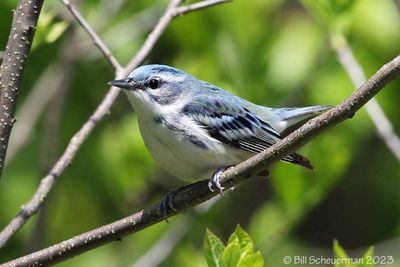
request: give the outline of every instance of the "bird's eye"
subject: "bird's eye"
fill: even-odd
[[[156,89],[158,88],[160,84],[160,80],[155,78],[151,79],[148,83],[149,87],[152,89]]]

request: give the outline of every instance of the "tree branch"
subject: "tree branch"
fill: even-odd
[[[36,213],[54,186],[57,179],[70,164],[82,144],[86,140],[100,120],[108,113],[111,106],[119,94],[120,89],[116,87],[111,87],[99,105],[94,112],[75,135],[71,139],[66,149],[48,174],[42,178],[40,184],[32,197],[26,204],[22,206],[20,211],[0,233],[0,250],[8,241],[27,221],[30,217]],[[176,10],[183,0],[172,0],[163,15],[147,38],[142,46],[130,63],[120,73],[116,73],[116,78],[120,78],[122,72],[125,75],[130,72],[130,69],[135,68],[144,61],[160,37],[174,17],[170,14],[178,14]]]
[[[143,45],[136,55],[128,64],[125,69],[126,70],[125,75],[129,74],[132,70],[139,66],[142,63],[153,48],[157,41],[171,21],[176,17],[187,13],[219,4],[228,2],[227,0],[213,1],[207,0],[188,6],[183,7],[179,7],[183,0],[172,0],[169,5],[166,12],[164,14],[160,19],[152,32],[148,36]],[[193,8],[193,5],[200,6],[202,7]]]
[[[91,38],[95,46],[97,46],[100,51],[110,64],[114,69],[115,72],[118,73],[122,71],[122,67],[108,48],[98,35],[75,7],[75,6],[71,4],[69,0],[61,0],[68,9],[72,15],[83,29],[84,29]]]
[[[138,258],[135,263],[130,266],[133,267],[154,267],[158,266],[171,254],[174,249],[183,238],[192,230],[192,226],[198,217],[209,210],[219,199],[217,194],[217,196],[209,201],[196,206],[194,210],[195,214],[188,215],[180,218],[174,222],[171,226],[154,245]]]
[[[14,117],[18,93],[23,75],[26,63],[30,53],[31,44],[32,44],[37,23],[43,2],[43,0],[20,0],[17,8],[14,14],[12,25],[2,63],[0,69],[0,177],[3,171],[8,144],[9,139],[13,125],[15,121]]]
[[[258,173],[287,155],[293,152],[325,130],[351,117],[387,84],[400,75],[400,55],[385,65],[374,75],[347,99],[340,104],[323,114],[311,120],[289,135],[269,148],[232,168],[227,169],[221,176],[221,185],[227,189],[231,188],[241,183],[249,177]],[[24,266],[32,264],[38,266],[52,264],[68,259],[84,252],[146,228],[165,219],[159,212],[158,206],[154,206],[117,221],[77,236],[50,247],[4,264],[4,266]],[[207,179],[180,189],[173,200],[175,211],[169,210],[167,217],[171,217],[215,196],[219,192],[210,192]]]
[[[136,55],[127,65],[125,69],[125,75],[129,74],[130,72],[142,63],[153,48],[159,38],[166,29],[166,28],[175,16],[176,10],[182,2],[184,0],[171,0],[168,6],[166,11],[160,18],[153,30],[148,36],[144,42],[144,43]]]
[[[185,6],[184,6],[177,8],[175,17],[176,16],[179,15],[183,15],[193,11],[199,10],[210,7],[211,6],[217,5],[229,2],[232,0],[206,0],[200,2]]]
[[[396,158],[400,162],[400,138],[395,132],[391,123],[387,117],[376,99],[373,99],[364,106],[375,127],[379,135],[386,145]],[[336,35],[332,37],[332,45],[336,52],[339,61],[351,79],[356,89],[357,88],[362,85],[366,78],[364,72],[354,56],[353,52],[346,39],[343,35]]]

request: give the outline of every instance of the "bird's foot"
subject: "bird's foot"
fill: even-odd
[[[171,190],[170,190],[161,202],[159,206],[158,207],[158,213],[162,215],[166,222],[168,222],[168,210],[175,211],[177,211],[173,204],[173,200],[176,195],[177,194],[179,189],[173,189]]]
[[[220,184],[220,177],[223,172],[228,168],[224,167],[220,167],[214,172],[211,178],[208,183],[209,190],[212,192],[216,191],[215,190],[214,188],[216,188],[220,193],[222,197],[223,193],[223,192],[225,188]]]
[[[177,188],[170,190],[161,202],[159,206],[158,207],[158,213],[162,215],[166,222],[168,222],[167,217],[168,219],[168,213],[171,212],[175,212],[179,210],[174,206],[173,200],[177,194],[186,192],[192,189],[196,186],[197,183],[201,183],[205,181],[201,181],[196,183],[183,186],[179,188]]]

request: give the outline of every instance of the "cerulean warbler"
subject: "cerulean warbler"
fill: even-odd
[[[264,150],[281,139],[281,134],[287,130],[300,124],[330,108],[326,106],[316,106],[297,108],[272,108],[256,105],[207,82],[199,80],[191,75],[173,67],[162,65],[144,65],[132,71],[127,78],[110,82],[111,85],[125,89],[127,95],[137,114],[141,133],[147,147],[156,161],[170,173],[182,179],[187,180],[210,178],[214,172],[212,184],[222,190],[219,184],[219,169],[235,165]],[[310,163],[304,156],[294,153],[283,158],[283,161],[301,165],[307,168],[312,168]]]

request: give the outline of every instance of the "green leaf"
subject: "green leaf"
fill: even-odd
[[[34,49],[42,44],[48,43],[52,43],[59,39],[68,27],[69,23],[67,21],[63,21],[55,22],[57,18],[55,11],[50,11],[44,10],[41,14],[40,18],[38,22],[37,28],[34,41],[32,47]]]
[[[334,253],[335,257],[342,258],[348,258],[348,256],[344,249],[341,247],[338,241],[338,240],[335,239],[333,243],[334,245]]]
[[[225,248],[220,239],[213,234],[210,230],[206,229],[206,236],[204,242],[207,264],[208,262],[209,267],[254,267],[263,267],[264,261],[260,252],[254,253],[254,245],[252,240],[248,233],[241,228],[238,224],[236,228],[231,235]]]
[[[205,254],[208,266],[211,267],[218,267],[220,266],[220,262],[221,256],[225,248],[221,240],[208,229],[206,229],[206,233],[203,245],[205,250]]]
[[[375,266],[371,260],[373,258],[374,254],[374,247],[371,246],[364,254],[362,257],[362,262],[358,265],[356,266],[361,267],[366,267]]]
[[[239,238],[236,235],[233,239],[232,238],[223,252],[220,263],[221,263],[221,267],[236,267],[243,253],[246,253],[241,250]]]
[[[228,241],[228,244],[232,242],[232,240],[236,238],[239,240],[239,244],[242,252],[253,253],[254,249],[253,241],[252,240],[248,233],[242,229],[240,225],[238,224],[234,232],[230,237]]]
[[[340,246],[339,242],[335,239],[333,243],[335,245],[333,246],[334,254],[335,258],[343,259],[347,259],[348,257],[348,256],[344,249]],[[348,265],[343,262],[339,262],[335,264],[335,267],[347,267],[352,265]]]
[[[260,267],[264,266],[264,261],[261,253],[258,250],[258,252],[248,255],[242,260],[241,260],[237,266],[238,267]]]
[[[337,240],[334,240],[334,256],[338,259],[343,259],[343,261],[335,263],[335,267],[360,267],[373,266],[375,265],[371,262],[371,258],[373,257],[373,247],[370,247],[361,258],[356,258],[352,260],[347,254],[343,248],[342,248]]]
[[[52,25],[52,26],[49,30],[45,39],[47,43],[51,43],[55,41],[64,33],[68,26],[68,24],[66,21],[62,21]]]

